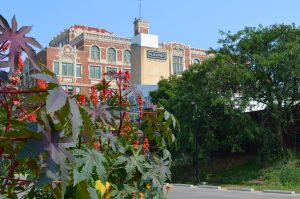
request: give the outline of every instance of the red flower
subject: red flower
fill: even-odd
[[[90,99],[94,104],[97,104],[99,99],[98,97],[98,93],[96,87],[97,86],[94,86],[91,88]]]
[[[36,114],[34,113],[33,113],[29,115],[28,120],[32,122],[36,122],[37,120]]]
[[[18,56],[18,68],[20,69],[24,67],[24,63],[22,59],[22,56],[21,52]]]
[[[128,111],[127,113],[126,111],[124,117],[126,122],[130,122],[130,119]]]
[[[10,43],[8,42],[4,44],[0,50],[0,51],[4,52],[10,47]]]
[[[44,90],[45,90],[47,86],[45,81],[43,80],[37,80],[37,83],[40,88]]]
[[[172,184],[171,186],[168,182],[165,186],[167,193],[171,190],[172,186]]]
[[[94,142],[94,149],[99,149],[100,147],[100,143],[98,142]]]
[[[84,95],[80,95],[78,99],[80,105],[81,105],[85,104],[86,100],[85,96]]]
[[[138,148],[139,142],[138,140],[137,140],[133,142],[133,146],[136,150]]]
[[[9,79],[13,85],[15,85],[20,82],[20,81],[19,77],[10,77]]]
[[[20,100],[13,100],[13,104],[16,106],[20,105]]]
[[[101,98],[104,102],[105,100],[105,99],[111,96],[113,92],[112,89],[103,89],[105,90],[101,90]]]
[[[124,80],[130,80],[131,79],[131,75],[127,70],[124,75]]]
[[[137,100],[139,106],[142,106],[143,104],[143,100],[141,95],[138,95]]]
[[[143,147],[143,151],[147,150],[150,145],[149,144],[148,138],[145,138],[144,141]]]
[[[131,192],[131,197],[134,198],[136,194],[135,192]]]
[[[142,114],[143,110],[143,100],[141,95],[138,95],[137,100],[137,101],[139,108],[139,118],[142,118],[143,116],[143,112]]]

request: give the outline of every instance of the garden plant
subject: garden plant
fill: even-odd
[[[106,74],[111,76],[112,81],[101,80],[98,84],[91,87],[89,95],[70,95],[62,87],[56,75],[45,66],[39,63],[33,47],[43,48],[36,40],[25,35],[32,29],[29,25],[17,29],[16,17],[12,18],[11,27],[6,19],[0,15],[0,65],[1,69],[0,76],[0,198],[16,198],[22,195],[26,198],[157,198],[165,198],[167,190],[163,188],[166,180],[170,178],[170,171],[171,157],[167,147],[174,143],[175,138],[171,130],[179,127],[177,121],[169,112],[148,102],[130,81],[130,74],[126,72],[113,72]],[[37,72],[31,76],[34,80],[32,86],[20,86],[21,72],[24,64],[22,55],[26,55],[30,65]]]

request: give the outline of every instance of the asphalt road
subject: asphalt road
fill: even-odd
[[[205,189],[194,187],[181,187],[173,186],[167,196],[168,199],[293,199],[300,198],[300,195],[277,194],[269,193],[255,192],[233,191],[223,190]]]

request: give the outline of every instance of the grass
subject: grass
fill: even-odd
[[[267,189],[292,190],[300,194],[300,159],[295,158],[288,160],[283,160],[271,163],[266,163],[256,160],[252,160],[248,161],[241,165],[226,169],[218,170],[207,170],[201,173],[203,178],[205,176],[207,184],[217,185],[225,187],[244,187],[253,188],[257,190]],[[181,178],[180,183],[191,183],[195,184],[194,177],[193,179],[189,178]],[[194,174],[189,176],[195,176]]]

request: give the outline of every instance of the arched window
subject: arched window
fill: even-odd
[[[131,65],[131,54],[129,50],[125,50],[123,53],[123,65]]]
[[[115,63],[116,61],[116,52],[114,48],[109,48],[107,52],[107,61],[110,63]]]
[[[92,46],[91,49],[91,53],[90,58],[93,59],[98,59],[99,61],[100,57],[100,49],[96,46]]]
[[[200,64],[201,62],[198,58],[194,58],[192,62],[192,64]]]

